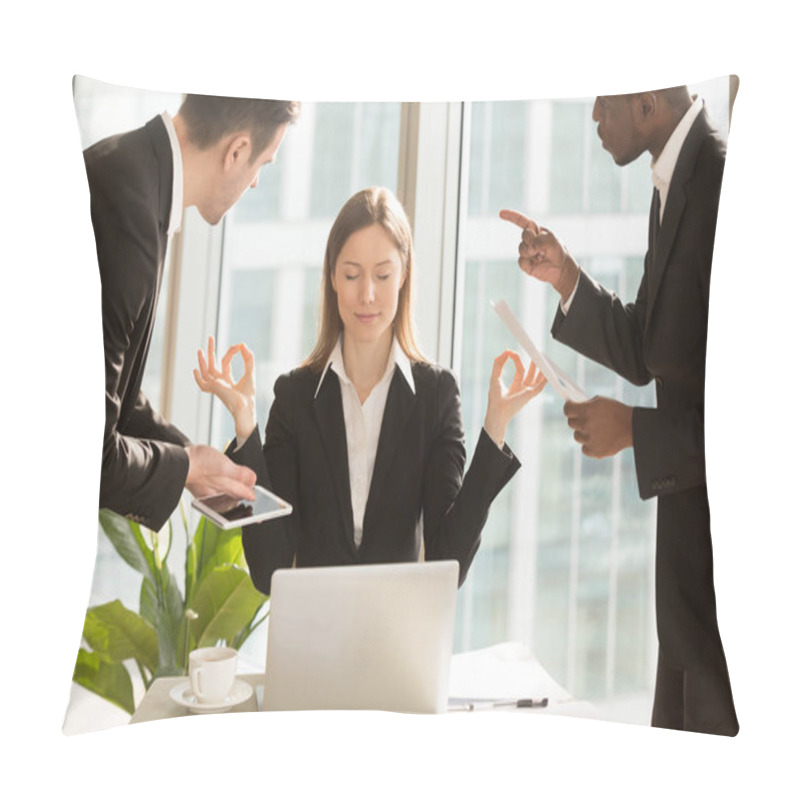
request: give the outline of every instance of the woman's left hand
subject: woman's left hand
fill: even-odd
[[[537,369],[535,363],[531,362],[526,374],[520,355],[514,351],[507,350],[495,359],[490,380],[488,403],[484,426],[488,434],[501,448],[504,444],[506,427],[515,414],[534,397],[541,393],[547,381],[544,375]],[[510,388],[506,386],[502,378],[502,371],[509,358],[514,362],[515,372]]]

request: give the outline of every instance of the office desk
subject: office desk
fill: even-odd
[[[519,709],[504,707],[498,710],[521,713],[551,714],[599,718],[591,703],[574,700],[548,673],[524,645],[512,641],[484,649],[452,655],[449,694],[451,698],[487,699],[514,698],[548,698],[547,708]],[[174,702],[170,697],[170,690],[179,683],[186,681],[185,677],[156,678],[129,722],[134,723],[193,715],[190,711]],[[230,713],[258,711],[263,695],[264,673],[236,675],[238,679],[248,683],[255,689],[249,699],[231,709]]]

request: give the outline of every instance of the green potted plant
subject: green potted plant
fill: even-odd
[[[142,576],[138,613],[127,608],[118,600],[87,608],[82,638],[84,645],[79,650],[73,677],[74,682],[132,714],[135,708],[130,669],[137,670],[147,689],[157,677],[186,674],[188,654],[194,648],[223,644],[239,649],[268,614],[258,615],[268,598],[253,586],[245,563],[240,528],[224,531],[202,516],[191,536],[185,512],[181,505],[181,517],[186,537],[183,593],[166,563],[173,541],[171,521],[158,533],[109,511],[101,509],[99,517],[100,526],[119,555]]]

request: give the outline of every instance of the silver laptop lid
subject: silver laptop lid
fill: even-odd
[[[439,562],[308,568],[276,571],[272,577],[263,710],[366,709],[437,714],[446,711],[458,580],[458,563],[452,560]]]

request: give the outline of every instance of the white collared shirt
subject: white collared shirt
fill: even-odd
[[[329,369],[336,373],[340,385],[347,444],[351,500],[353,516],[355,545],[359,547],[362,539],[364,515],[375,464],[381,427],[389,389],[397,366],[411,389],[415,393],[415,384],[410,362],[395,338],[384,373],[362,405],[355,387],[347,375],[344,367],[342,346],[340,337],[321,376],[315,394],[315,398]]]
[[[172,153],[173,167],[172,197],[169,224],[167,234],[171,237],[181,227],[183,206],[183,177],[182,156],[176,131],[170,115],[165,111],[161,114],[169,139]]]
[[[695,120],[703,108],[703,100],[696,95],[692,104],[675,128],[657,159],[651,161],[652,178],[653,184],[659,191],[660,201],[660,215],[659,222],[662,221],[668,193],[673,174],[682,148],[686,138]]]

